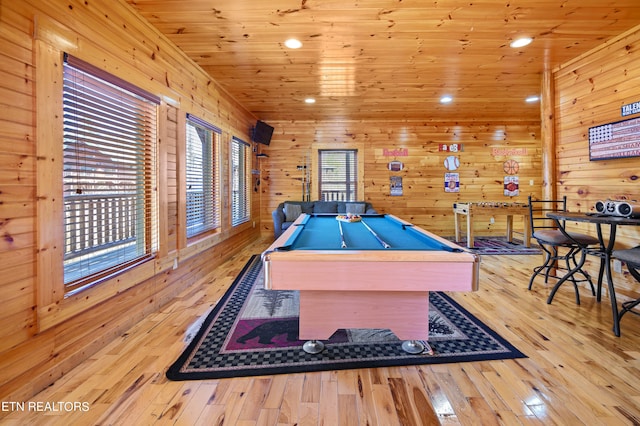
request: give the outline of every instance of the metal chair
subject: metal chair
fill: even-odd
[[[613,250],[613,257],[614,257],[626,263],[627,268],[632,276],[640,283],[640,246],[631,249],[619,250]],[[630,312],[636,315],[640,315],[640,312],[632,310],[640,303],[640,296],[639,298],[622,303],[622,308],[618,314],[614,313],[614,321],[618,322],[613,326],[619,331],[619,323],[623,315]],[[609,297],[615,297],[615,295]]]
[[[592,293],[595,297],[595,288],[588,273],[582,270],[585,255],[581,252],[590,245],[598,244],[597,238],[582,233],[567,232],[564,223],[560,224],[565,231],[558,230],[558,224],[552,219],[545,216],[549,212],[566,212],[566,196],[556,200],[535,200],[529,195],[528,200],[531,233],[533,237],[544,252],[545,259],[543,264],[534,268],[527,288],[531,290],[534,281],[537,276],[542,274],[545,278],[544,282],[547,283],[550,278],[561,280],[566,276],[570,277],[565,280],[573,283],[576,294],[576,303],[580,305],[578,286],[578,282],[588,282],[591,288]],[[547,303],[550,303],[559,285],[555,286]],[[576,273],[582,275],[585,279],[576,280]],[[582,255],[580,262],[575,259],[578,254]],[[566,271],[561,276],[557,271]],[[559,280],[557,284],[562,284]],[[552,274],[555,269],[556,273]]]

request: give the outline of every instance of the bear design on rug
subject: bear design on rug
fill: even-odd
[[[287,334],[287,341],[294,341],[298,340],[299,328],[299,323],[297,317],[296,319],[286,320],[281,320],[273,321],[261,324],[252,329],[251,331],[240,337],[236,341],[243,344],[252,339],[258,337],[261,344],[272,344],[272,340],[276,335]]]

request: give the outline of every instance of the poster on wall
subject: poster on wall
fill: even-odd
[[[462,152],[463,150],[463,144],[453,144],[449,145],[443,144],[439,144],[438,147],[440,152]]]
[[[459,192],[459,173],[445,173],[444,186],[445,192],[453,193],[454,192]]]
[[[517,196],[519,193],[519,181],[518,176],[504,176],[504,196]]]
[[[403,196],[402,178],[401,176],[390,176],[390,195],[393,196]]]
[[[598,126],[589,128],[589,155],[591,161],[635,157],[640,156],[640,118],[634,118],[625,120]]]

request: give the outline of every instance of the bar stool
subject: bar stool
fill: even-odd
[[[545,278],[544,282],[547,283],[549,278],[561,280],[570,273],[569,280],[573,283],[576,294],[576,303],[580,304],[578,282],[588,282],[591,288],[592,294],[596,295],[594,286],[588,273],[583,270],[584,258],[582,251],[591,245],[598,244],[598,239],[589,235],[559,230],[554,220],[545,215],[549,212],[566,212],[566,196],[556,200],[534,200],[530,195],[528,199],[530,224],[532,235],[545,254],[545,259],[542,265],[535,267],[527,288],[531,290],[534,281],[537,276],[542,274]],[[554,270],[566,271],[565,275],[550,274]],[[549,304],[559,285],[555,285],[548,302]],[[580,264],[576,259],[577,254],[582,254]],[[576,273],[582,275],[585,279],[576,279]],[[565,249],[565,253],[560,253],[559,248]],[[565,263],[559,267],[558,262]]]
[[[640,246],[631,249],[619,250],[613,250],[612,256],[626,263],[628,269],[631,275],[640,283]],[[617,328],[619,331],[619,324],[622,316],[628,312],[630,312],[636,315],[640,315],[639,311],[633,311],[633,308],[640,304],[640,296],[639,298],[622,303],[622,308],[617,315],[614,314],[614,321],[617,321]],[[610,297],[615,297],[615,295],[610,295]]]

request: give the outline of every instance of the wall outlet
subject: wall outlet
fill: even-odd
[[[176,270],[178,267],[178,259],[176,259],[178,258],[174,259],[173,268],[173,270]]]
[[[493,217],[490,218],[490,223],[493,224],[495,223],[495,218]]]
[[[618,259],[613,259],[613,268],[614,272],[621,273],[622,273],[622,262]]]

